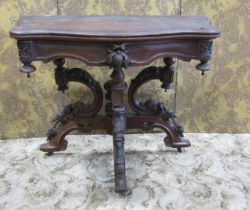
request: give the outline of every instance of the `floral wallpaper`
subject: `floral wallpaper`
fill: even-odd
[[[44,136],[47,130],[51,126],[50,122],[57,112],[61,111],[63,106],[78,100],[90,100],[91,96],[87,89],[77,84],[70,84],[70,90],[64,95],[58,92],[54,81],[53,64],[44,64],[40,62],[33,62],[38,70],[29,78],[19,72],[20,63],[18,58],[15,40],[10,39],[8,33],[11,28],[15,26],[21,15],[174,15],[188,15],[203,14],[207,15],[214,25],[219,26],[222,31],[222,37],[215,41],[212,63],[214,68],[203,77],[195,68],[196,62],[186,63],[179,60],[176,65],[178,70],[175,81],[175,86],[166,93],[161,89],[159,82],[151,82],[143,86],[138,97],[145,98],[152,97],[150,93],[154,92],[154,98],[164,102],[170,107],[176,110],[180,120],[184,125],[187,132],[250,132],[250,126],[250,74],[248,70],[250,62],[250,49],[248,45],[250,29],[250,20],[249,15],[250,5],[249,1],[241,0],[219,0],[215,1],[197,0],[96,0],[81,0],[77,1],[69,0],[22,0],[18,1],[12,0],[0,0],[0,90],[0,139],[24,137]],[[107,80],[110,70],[105,67],[89,67],[77,60],[67,60],[66,67],[81,67],[88,70],[102,85]],[[144,67],[126,69],[126,78],[127,84]],[[163,65],[161,60],[157,60],[151,65]]]
[[[250,39],[250,1],[240,0],[218,0],[214,1],[200,0],[182,0],[182,15],[190,15],[203,14],[208,16],[212,23],[220,28],[222,32],[222,36],[214,42],[213,58],[211,62],[213,67],[211,72],[208,72],[205,76],[201,76],[194,68],[197,62],[193,62],[189,64],[180,61],[178,67],[178,73],[176,105],[177,112],[180,120],[184,122],[187,131],[198,132],[219,132],[238,133],[250,132],[250,47],[249,43]]]

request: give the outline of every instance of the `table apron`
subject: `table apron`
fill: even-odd
[[[128,66],[145,65],[150,63],[154,60],[160,58],[170,56],[175,57],[181,59],[185,61],[189,61],[192,59],[199,59],[200,45],[200,40],[187,39],[183,40],[177,39],[179,40],[170,40],[158,42],[149,42],[127,43],[87,43],[83,42],[61,41],[51,41],[29,40],[31,41],[24,40],[18,42],[22,42],[23,46],[27,45],[26,49],[29,49],[28,53],[25,52],[26,57],[22,60],[33,61],[38,61],[49,62],[56,59],[61,58],[68,58],[77,59],[82,61],[88,65],[93,66],[108,66],[107,59],[107,52],[110,47],[114,44],[124,45],[125,46],[130,60],[133,61]],[[19,52],[23,50],[24,49],[19,49]]]

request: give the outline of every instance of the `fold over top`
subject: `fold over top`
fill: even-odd
[[[110,39],[122,40],[141,39],[170,38],[187,38],[192,37],[208,39],[212,39],[220,36],[220,31],[218,28],[211,26],[206,16],[24,16],[19,20],[19,25],[10,31],[11,37],[18,39],[46,39],[81,40],[99,40],[110,41]]]

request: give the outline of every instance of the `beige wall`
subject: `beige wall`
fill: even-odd
[[[31,79],[27,79],[24,75],[18,72],[19,63],[15,41],[9,38],[8,31],[14,26],[21,15],[43,15],[47,14],[54,15],[60,14],[65,15],[165,15],[178,14],[188,15],[203,14],[207,15],[214,25],[219,26],[222,31],[222,37],[215,41],[212,64],[214,69],[203,77],[195,69],[196,61],[189,63],[178,61],[177,65],[178,71],[175,88],[166,93],[160,89],[159,82],[152,82],[144,87],[140,92],[140,97],[145,98],[150,97],[151,92],[157,93],[154,98],[163,101],[171,107],[176,109],[179,119],[184,125],[187,132],[250,132],[250,73],[249,69],[250,59],[249,35],[250,31],[250,1],[242,0],[153,0],[84,0],[80,1],[66,0],[22,0],[18,1],[12,0],[0,0],[0,93],[0,139],[22,137],[43,136],[51,125],[49,122],[57,112],[61,110],[63,105],[78,100],[89,100],[91,96],[86,89],[78,85],[70,85],[70,91],[64,96],[56,91],[56,87],[53,78],[53,65],[36,62],[37,71],[33,73]],[[103,67],[99,68],[87,66],[78,61],[69,60],[66,65],[70,67],[82,67],[88,70],[98,80],[103,84],[108,78],[109,69]],[[126,69],[127,83],[144,67]],[[155,61],[153,65],[161,65],[162,61]]]

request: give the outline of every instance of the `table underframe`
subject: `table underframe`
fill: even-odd
[[[141,102],[136,99],[137,92],[140,87],[147,82],[157,79],[162,82],[161,87],[168,90],[173,82],[175,68],[174,67],[175,59],[172,57],[166,57],[163,59],[165,66],[155,67],[157,66],[151,66],[144,69],[132,80],[128,89],[124,79],[125,77],[123,69],[127,68],[126,63],[126,57],[119,52],[119,49],[115,49],[114,52],[110,52],[109,60],[110,66],[113,70],[108,81],[104,85],[106,102],[105,107],[105,116],[97,115],[103,106],[104,94],[101,86],[88,72],[83,69],[79,68],[66,69],[64,66],[65,58],[54,59],[55,69],[55,80],[59,91],[64,91],[68,89],[68,82],[79,82],[87,86],[93,92],[94,98],[92,105],[80,101],[66,106],[62,112],[58,114],[54,120],[54,125],[48,132],[48,142],[40,146],[41,151],[46,152],[50,155],[57,151],[61,151],[66,150],[68,143],[65,139],[65,136],[74,130],[78,130],[83,133],[88,133],[94,130],[104,130],[113,136],[115,183],[115,191],[119,193],[124,193],[128,192],[126,180],[125,160],[124,139],[124,134],[129,129],[140,129],[145,132],[151,132],[155,128],[161,128],[166,134],[164,141],[165,145],[173,148],[177,148],[178,152],[182,152],[181,148],[190,146],[190,142],[183,135],[184,130],[182,126],[175,121],[176,116],[174,112],[168,108],[162,103],[151,99]],[[128,96],[128,104],[135,114],[128,114],[124,99],[126,91]]]

